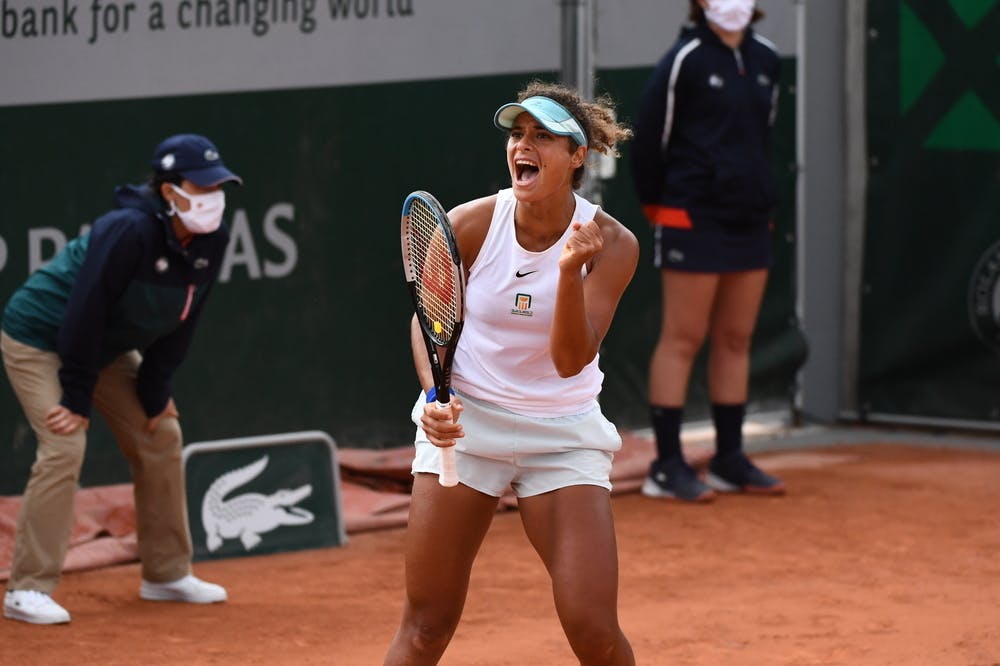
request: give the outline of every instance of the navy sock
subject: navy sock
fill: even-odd
[[[719,457],[723,457],[741,452],[743,448],[742,430],[745,414],[745,403],[731,404],[724,404],[712,403],[711,408],[713,421],[716,433],[716,452]]]
[[[676,461],[682,460],[681,441],[680,436],[683,407],[667,407],[650,405],[650,415],[656,439],[657,454],[659,462]]]

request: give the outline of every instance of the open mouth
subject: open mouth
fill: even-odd
[[[519,185],[527,185],[533,182],[539,176],[539,167],[535,162],[524,159],[519,159],[514,162],[516,183]]]

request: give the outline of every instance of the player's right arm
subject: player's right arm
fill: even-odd
[[[484,242],[490,226],[496,202],[496,194],[470,201],[455,207],[447,214],[453,228],[467,278],[470,270],[476,260]]]
[[[433,374],[431,369],[417,316],[415,313],[411,319],[411,324],[410,331],[411,349],[415,370],[421,387],[425,394],[434,386]]]
[[[495,207],[496,196],[492,195],[461,204],[447,213],[454,231],[467,279],[470,268],[475,261],[486,237]],[[424,406],[421,424],[429,440],[435,445],[445,447],[454,445],[455,439],[465,436],[458,422],[463,408],[461,400],[458,396],[451,396],[451,409],[438,409],[432,401]],[[414,316],[411,321],[411,350],[418,379],[425,394],[434,384],[433,376],[417,318]]]
[[[435,401],[427,402],[423,407],[423,413],[421,417],[421,425],[429,441],[436,446],[449,447],[454,445],[456,439],[465,436],[462,427],[458,422],[463,408],[461,400],[457,395],[450,398],[450,408],[440,409]],[[425,396],[434,386],[433,375],[427,355],[427,351],[416,315],[411,318],[411,351],[417,376]]]

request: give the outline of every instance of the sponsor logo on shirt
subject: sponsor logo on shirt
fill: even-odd
[[[531,307],[532,298],[530,294],[518,293],[515,297],[515,307],[511,309],[511,314],[521,316],[534,316]]]
[[[758,74],[757,81],[759,85],[763,87],[767,87],[772,84],[771,80],[766,74],[760,73],[762,74]]]
[[[711,88],[720,89],[724,86],[724,79],[720,76],[716,74],[711,74],[708,80],[708,84]]]

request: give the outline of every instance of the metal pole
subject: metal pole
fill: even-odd
[[[869,170],[865,112],[866,106],[866,49],[868,41],[877,37],[867,32],[867,3],[863,0],[847,0],[845,81],[846,111],[846,197],[842,332],[841,369],[838,411],[841,416],[857,419],[864,410],[858,401],[857,385],[860,357],[860,339],[861,297],[863,286],[863,269],[866,195]]]
[[[560,0],[562,20],[562,70],[561,77],[564,84],[575,88],[584,99],[592,99],[594,91],[594,0]]]
[[[592,100],[594,96],[595,67],[594,63],[595,41],[595,13],[597,0],[559,0],[561,11],[561,83],[575,89],[584,100]],[[580,195],[598,204],[601,203],[600,181],[597,176],[599,155],[595,152],[588,155],[586,175],[580,188]]]
[[[807,235],[806,222],[806,168],[807,160],[806,147],[807,97],[806,82],[807,46],[806,37],[807,11],[806,0],[794,0],[796,15],[796,54],[797,60],[795,88],[796,92],[795,153],[796,166],[795,197],[796,204],[795,219],[795,283],[794,292],[796,316],[801,327],[805,328],[806,257],[805,246],[812,239]],[[794,425],[800,425],[804,407],[805,375],[804,369],[800,368],[797,374],[792,402],[792,420]]]

